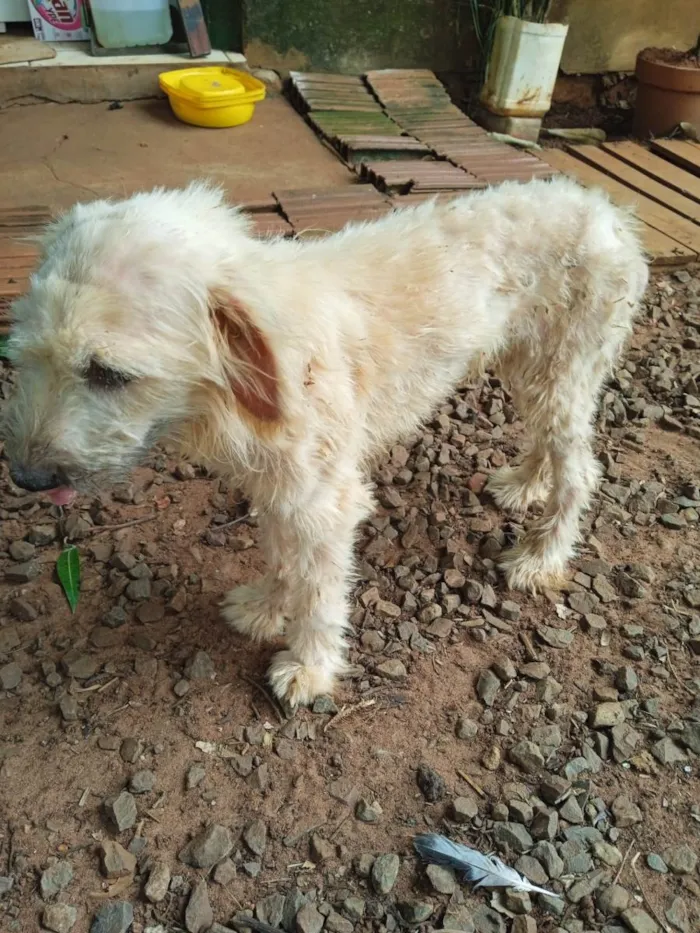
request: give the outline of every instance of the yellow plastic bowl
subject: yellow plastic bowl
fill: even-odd
[[[249,74],[231,68],[219,66],[206,66],[163,72],[159,77],[159,85],[168,97],[173,112],[177,118],[186,123],[202,127],[217,128],[231,127],[244,124],[252,118],[256,103],[265,98],[265,85]]]

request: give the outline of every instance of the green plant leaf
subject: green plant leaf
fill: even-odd
[[[80,590],[80,559],[77,547],[69,546],[59,555],[56,566],[59,579],[72,613],[74,613],[79,600]]]

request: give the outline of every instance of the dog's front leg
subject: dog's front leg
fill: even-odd
[[[344,633],[347,626],[349,588],[351,583],[355,529],[371,508],[371,495],[359,477],[344,472],[343,476],[335,475],[332,481],[319,482],[311,496],[273,507],[266,516],[269,556],[285,582],[288,647],[274,657],[269,673],[270,682],[275,694],[292,706],[310,703],[316,696],[332,691],[336,675],[343,670],[345,663]]]

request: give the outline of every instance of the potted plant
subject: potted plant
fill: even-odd
[[[645,48],[638,54],[636,62],[636,75],[638,82],[634,124],[635,134],[640,137],[661,136],[671,133],[682,123],[688,123],[700,128],[700,35],[694,48],[686,52],[668,48]]]
[[[566,24],[545,22],[551,0],[470,0],[473,25],[482,53],[482,62],[485,66],[485,77],[480,97],[488,127],[513,134],[518,125],[531,125],[536,138],[542,118],[549,109],[568,28]]]

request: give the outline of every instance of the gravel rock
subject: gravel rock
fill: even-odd
[[[471,822],[474,817],[478,815],[478,806],[476,802],[473,798],[465,797],[456,797],[452,803],[450,810],[450,817],[457,823],[463,824]]]
[[[401,914],[405,922],[411,926],[416,926],[426,922],[433,913],[433,907],[432,903],[421,901],[404,902],[400,903],[399,908]],[[351,933],[352,925],[350,930],[345,933]],[[328,929],[328,921],[325,928]]]
[[[379,675],[393,681],[403,681],[407,676],[407,671],[405,665],[399,659],[390,659],[377,666],[376,670]]]
[[[514,917],[511,928],[511,933],[537,933],[537,925],[536,921],[533,917],[524,915]]]
[[[376,893],[380,895],[388,895],[392,890],[397,880],[400,867],[400,860],[398,855],[392,853],[378,856],[373,863],[371,871],[371,879],[372,885]]]
[[[596,729],[609,728],[624,722],[625,716],[625,710],[623,705],[618,702],[604,702],[597,705],[591,712],[589,716],[589,723],[592,728]]]
[[[188,933],[204,933],[209,930],[213,923],[214,919],[213,911],[209,900],[207,882],[202,879],[195,884],[188,902],[185,913],[185,926]]]
[[[191,840],[179,854],[179,860],[191,867],[209,869],[229,855],[233,848],[234,843],[230,832],[226,827],[216,824],[211,824]]]
[[[418,786],[426,801],[431,802],[436,802],[440,800],[445,796],[446,788],[443,778],[432,769],[425,764],[420,764],[417,769],[416,778]]]
[[[171,872],[169,867],[165,862],[156,861],[152,867],[144,891],[147,900],[152,903],[159,903],[164,900],[168,892],[171,878]]]
[[[606,916],[618,916],[626,910],[629,905],[630,896],[627,890],[623,887],[617,884],[613,884],[598,891],[596,895],[596,904],[599,910]]]
[[[377,801],[371,802],[364,798],[360,798],[355,808],[355,817],[362,822],[369,823],[374,823],[378,822],[383,812],[382,808]]]
[[[655,759],[663,765],[670,765],[686,761],[687,757],[680,747],[670,738],[666,736],[651,746],[650,750]]]
[[[475,738],[479,730],[478,724],[471,719],[463,716],[460,716],[457,721],[455,732],[458,739],[469,740]]]
[[[506,933],[506,925],[504,920],[498,912],[484,904],[480,904],[472,913],[472,919],[476,933]]]
[[[541,862],[531,855],[522,855],[515,863],[514,868],[534,884],[541,886],[546,885],[549,879],[549,875],[545,870]]]
[[[105,813],[109,821],[110,821],[119,833],[129,829],[135,825],[137,818],[137,811],[135,799],[132,794],[127,791],[123,791],[117,795],[106,799],[103,804]]]
[[[621,829],[626,828],[642,821],[642,813],[638,806],[626,795],[620,795],[613,801],[611,809],[616,822],[616,826]]]
[[[22,680],[22,671],[19,665],[15,662],[11,662],[0,667],[0,689],[7,690],[12,690],[19,686]]]
[[[118,901],[103,905],[97,910],[90,929],[90,933],[127,933],[134,920],[133,907],[129,902]]]
[[[237,869],[235,864],[229,857],[217,864],[213,872],[213,880],[218,884],[224,886],[229,884],[233,881],[237,874]]]
[[[265,850],[267,842],[267,826],[262,820],[254,820],[247,825],[242,834],[245,844],[254,855],[262,856]]]
[[[44,900],[48,900],[55,896],[69,885],[73,878],[73,870],[72,866],[68,861],[62,860],[55,863],[43,871],[40,878],[40,887],[41,895]]]
[[[492,670],[502,682],[513,680],[517,677],[517,670],[512,660],[506,656],[501,656],[494,661],[492,665]]]
[[[131,777],[129,783],[129,789],[132,794],[144,794],[152,791],[155,784],[155,775],[153,771],[146,769],[135,772]]]
[[[77,919],[77,911],[75,907],[65,904],[53,904],[45,907],[42,916],[42,926],[53,933],[70,933]]]
[[[621,914],[621,919],[632,933],[659,933],[659,927],[655,920],[642,908],[632,906]]]
[[[455,891],[457,887],[455,873],[452,869],[432,864],[427,866],[426,871],[426,875],[431,886],[437,893],[445,895],[452,895]]]
[[[678,930],[682,933],[691,933],[691,928],[689,914],[687,906],[684,900],[680,897],[675,897],[670,905],[665,912],[666,919]]]
[[[493,706],[498,692],[501,686],[501,682],[494,672],[489,669],[481,672],[476,687],[476,693],[480,700],[488,707]]]
[[[692,849],[686,844],[682,844],[670,847],[664,850],[663,857],[669,869],[675,874],[685,875],[693,873],[698,863],[698,857]]]
[[[525,827],[521,824],[513,822],[507,821],[495,824],[493,832],[493,838],[496,845],[501,851],[507,849],[517,854],[522,854],[533,848],[534,844],[532,837]]]
[[[101,843],[100,851],[103,875],[111,880],[127,877],[134,874],[136,869],[136,860],[135,856],[126,850],[117,842],[110,840],[105,840]]]
[[[184,670],[185,676],[190,680],[205,680],[212,679],[215,675],[215,669],[212,661],[209,655],[203,651],[197,651],[188,661],[185,665]]]
[[[544,767],[544,757],[541,750],[534,742],[527,740],[522,740],[512,747],[508,753],[509,760],[515,764],[528,774],[535,774]]]
[[[660,855],[652,852],[647,854],[646,859],[647,866],[653,871],[663,874],[667,874],[669,870],[667,865]]]
[[[301,908],[297,914],[295,920],[297,933],[321,933],[326,918],[320,913],[315,905],[311,903],[306,903]]]

